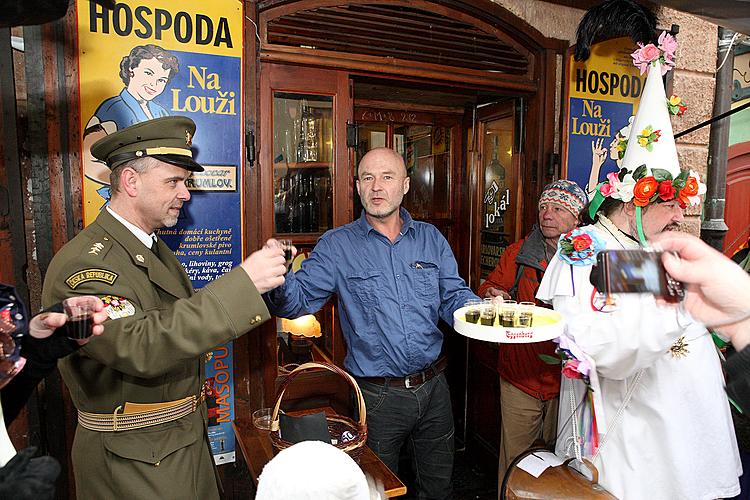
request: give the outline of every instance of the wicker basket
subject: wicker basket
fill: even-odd
[[[312,369],[325,369],[341,376],[350,384],[356,393],[359,417],[358,423],[348,417],[336,414],[325,414],[330,434],[337,442],[334,446],[350,455],[353,459],[358,460],[367,440],[366,407],[360,388],[353,377],[337,366],[326,363],[309,362],[301,365],[291,371],[280,387],[272,414],[270,428],[270,436],[272,444],[277,450],[283,450],[294,444],[284,440],[280,437],[279,418],[279,413],[282,399],[287,388],[298,374],[304,371]],[[354,435],[352,439],[345,441],[341,439],[342,434],[347,431]]]

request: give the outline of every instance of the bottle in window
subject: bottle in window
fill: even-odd
[[[287,232],[288,228],[287,211],[287,199],[286,201],[288,187],[287,186],[287,176],[283,176],[279,179],[274,199],[274,212],[276,232],[281,233]]]

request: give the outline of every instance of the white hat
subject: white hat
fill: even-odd
[[[329,444],[319,441],[303,441],[279,452],[264,468],[259,478],[256,500],[370,500],[368,482],[360,467],[343,451]]]
[[[632,173],[643,164],[650,170],[657,169],[664,169],[671,173],[673,179],[680,175],[680,170],[670,117],[667,104],[664,86],[661,75],[661,66],[658,59],[649,71],[636,115],[630,130],[628,142],[621,166]]]
[[[642,45],[632,55],[635,65],[648,74],[637,112],[631,128],[620,171],[608,174],[606,181],[600,183],[589,207],[589,216],[593,219],[605,198],[610,197],[625,202],[633,201],[639,209],[651,203],[676,200],[683,206],[700,204],[700,197],[706,190],[697,173],[680,169],[670,118],[670,114],[681,114],[687,108],[677,96],[667,99],[661,76],[674,67],[674,53],[677,47],[674,38],[664,31],[659,38],[659,47],[652,44]]]

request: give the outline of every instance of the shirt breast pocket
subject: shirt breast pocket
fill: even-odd
[[[410,266],[414,278],[415,292],[418,297],[430,302],[438,300],[440,296],[439,285],[439,278],[440,272],[437,264],[429,262],[418,261]]]
[[[379,283],[382,272],[374,269],[358,271],[347,276],[348,285],[353,295],[359,299],[363,306],[368,307],[374,307],[379,304],[378,295]]]

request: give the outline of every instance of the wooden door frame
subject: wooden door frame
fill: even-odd
[[[728,149],[727,174],[726,181],[726,212],[725,217],[727,225],[731,228],[736,227],[741,227],[740,233],[732,236],[732,241],[727,237],[724,242],[724,253],[730,257],[743,245],[747,242],[750,235],[750,216],[744,209],[745,218],[741,220],[734,219],[734,213],[729,209],[740,205],[732,199],[739,194],[735,192],[735,186],[741,183],[744,184],[750,183],[750,141],[732,145]]]
[[[516,241],[522,238],[525,230],[524,218],[525,204],[523,193],[525,184],[522,167],[522,160],[524,152],[517,147],[519,138],[524,141],[525,137],[516,137],[516,132],[525,136],[526,130],[517,130],[516,106],[518,105],[518,98],[513,98],[490,106],[479,111],[476,118],[476,129],[475,162],[476,172],[471,172],[470,176],[475,180],[474,188],[471,194],[471,206],[475,221],[479,221],[478,216],[482,210],[482,198],[485,186],[480,178],[480,168],[487,160],[483,155],[485,140],[486,123],[492,121],[509,117],[513,119],[514,135],[513,155],[509,173],[516,178],[514,193],[515,205],[512,209],[514,221],[514,233],[511,237],[512,241]],[[479,261],[481,254],[480,248],[481,242],[480,227],[472,227],[469,234],[472,243],[469,264],[469,278],[470,286],[475,290],[479,285]]]
[[[456,85],[493,92],[524,96],[526,104],[526,155],[520,168],[525,174],[524,207],[529,199],[536,199],[541,189],[555,174],[554,159],[559,151],[555,151],[555,103],[560,95],[556,73],[562,70],[568,41],[547,38],[532,26],[505,8],[489,0],[262,0],[258,2],[245,0],[246,26],[246,102],[245,116],[246,130],[255,132],[255,150],[263,154],[264,147],[270,147],[261,119],[268,111],[262,107],[263,78],[265,63],[286,63],[301,67],[342,70],[346,73],[439,85]],[[473,70],[373,57],[325,53],[311,49],[277,50],[265,43],[267,21],[275,16],[304,9],[348,4],[370,4],[399,5],[441,13],[471,23],[512,43],[534,59],[533,72],[526,78],[510,75],[479,74]],[[253,407],[267,406],[269,395],[274,395],[276,375],[269,372],[267,360],[276,354],[270,347],[275,345],[275,325],[267,323],[251,334],[240,339],[241,352],[236,359],[238,370],[236,387],[238,396],[247,398]],[[261,182],[263,160],[256,165],[246,164],[245,171],[246,193],[257,193],[253,200],[247,200],[245,205],[247,226],[246,253],[262,246],[267,231],[261,228],[264,219],[258,216],[263,211],[265,192]],[[468,219],[470,212],[469,195],[476,187],[465,174],[456,184],[453,193],[453,209],[463,221]],[[465,136],[455,134],[453,146],[461,165],[467,162]],[[469,245],[458,245],[455,256],[459,262],[469,262]],[[469,235],[468,225],[459,225],[452,239],[463,242]],[[530,227],[537,215],[526,210],[523,214],[523,227]],[[345,175],[350,186],[338,194],[353,192],[353,176]],[[468,276],[468,266],[459,269],[463,276]],[[349,221],[352,205],[349,201]]]

